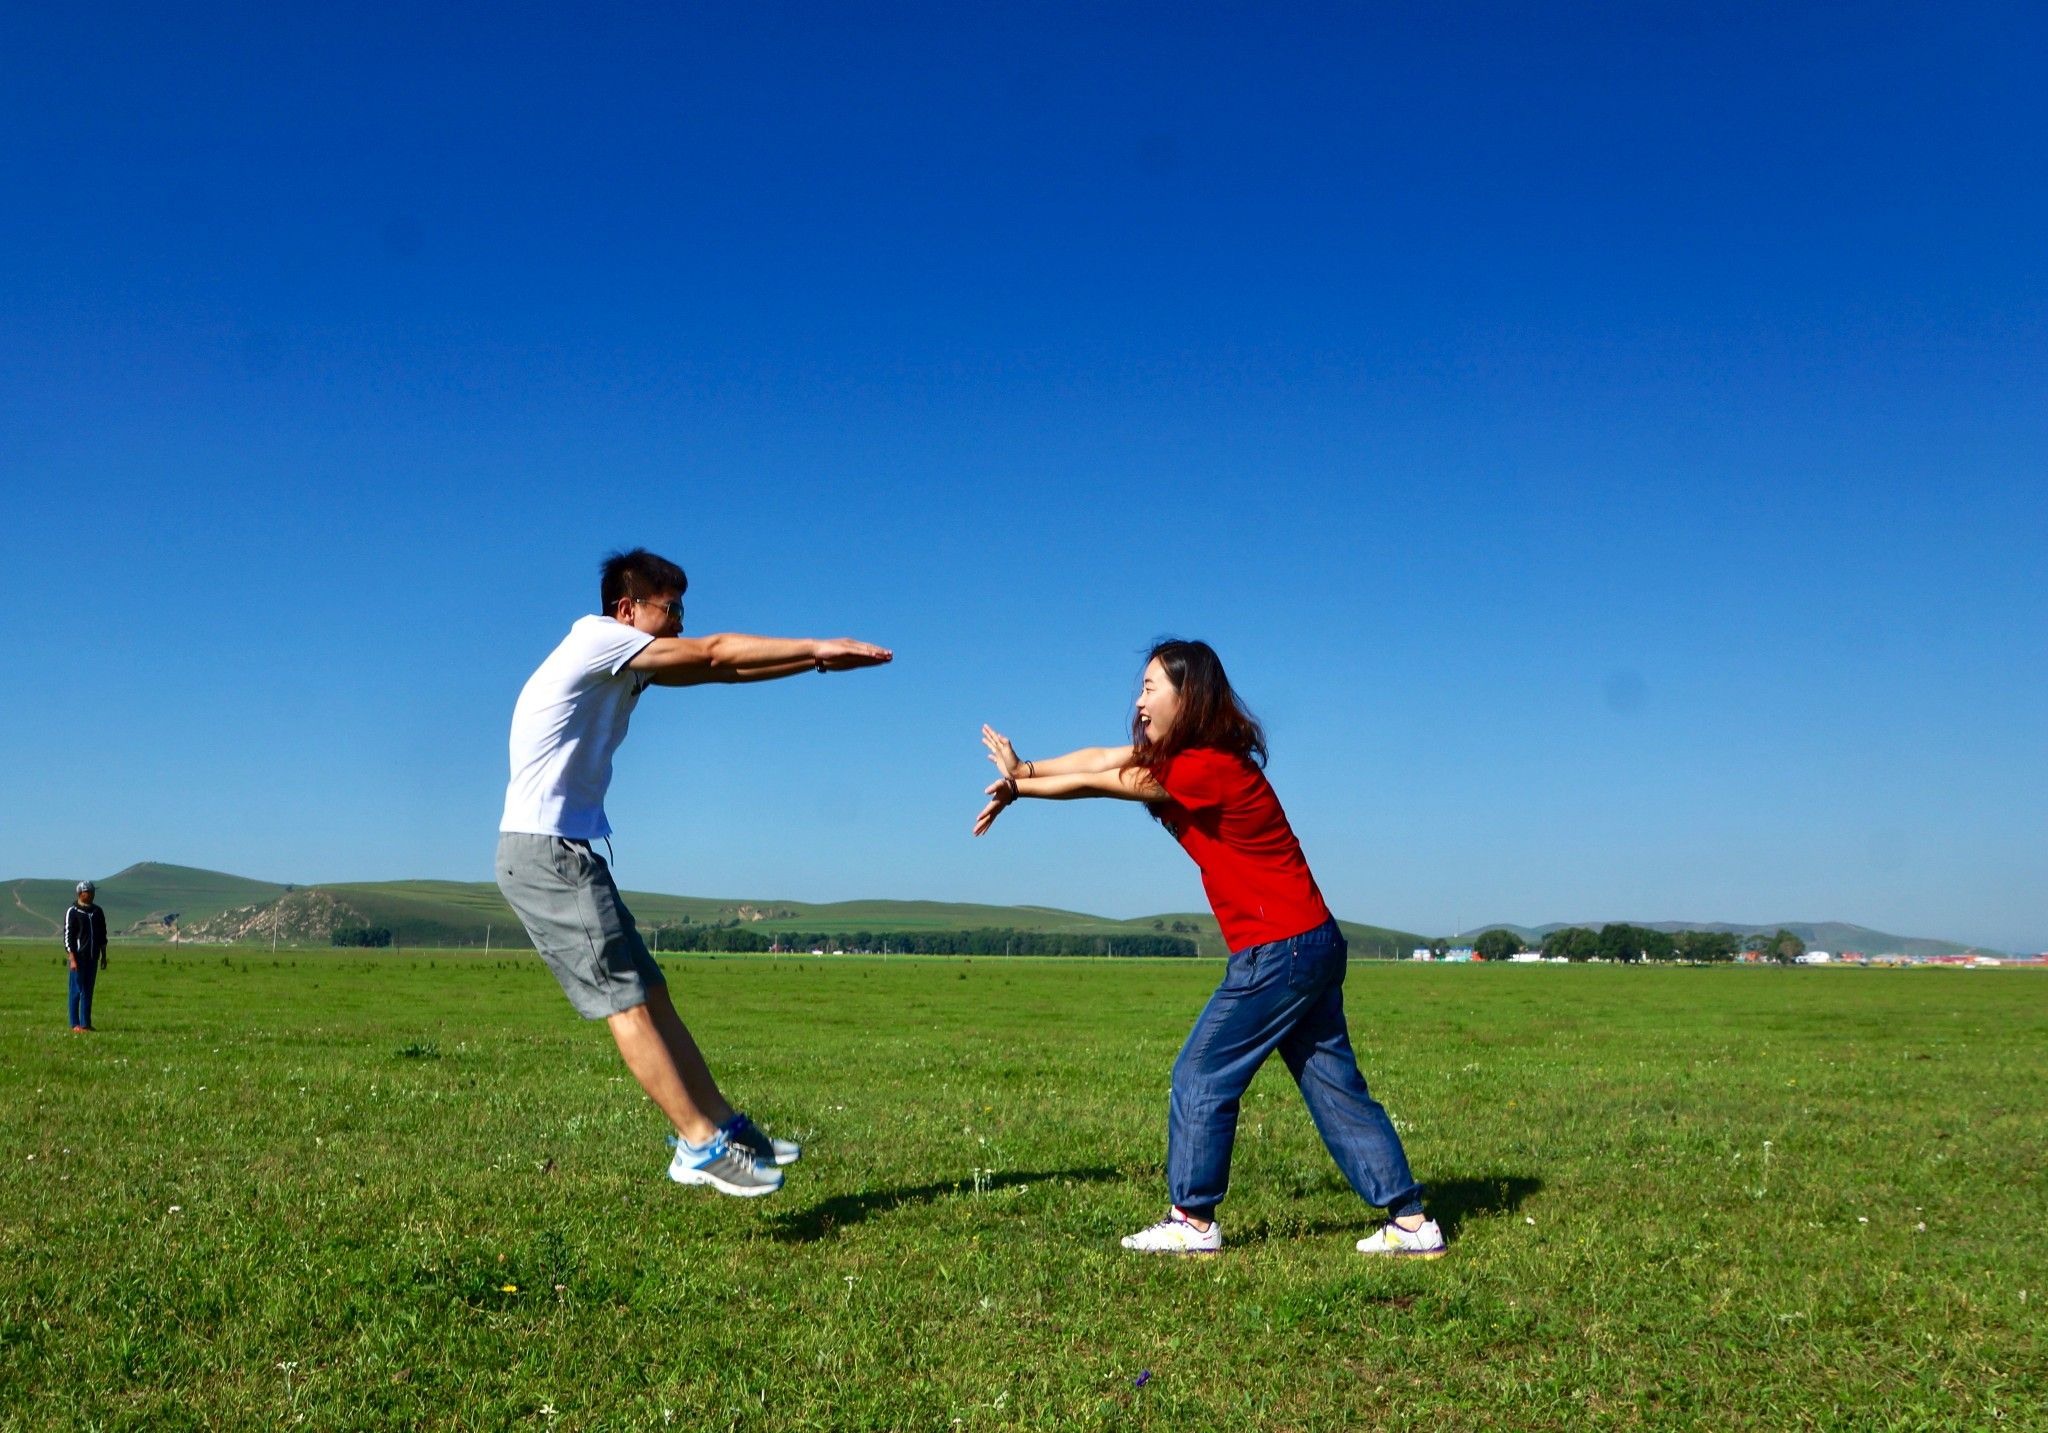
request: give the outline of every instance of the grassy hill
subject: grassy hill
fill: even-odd
[[[286,886],[207,870],[145,861],[97,881],[96,901],[107,913],[110,932],[120,935],[175,912],[184,924],[208,919],[235,907],[271,901],[287,893]],[[75,879],[19,879],[0,883],[0,935],[22,937],[56,935],[64,910],[75,901]]]
[[[1222,955],[1226,949],[1212,914],[1174,913],[1124,920],[1048,907],[894,900],[867,900],[827,903],[765,898],[735,901],[628,890],[626,899],[644,929],[668,925],[740,923],[764,935],[825,933],[849,937],[859,933],[949,931],[996,928],[1089,935],[1182,934],[1194,939],[1203,955]],[[493,885],[417,881],[336,885],[314,889],[330,891],[366,917],[364,923],[389,927],[406,944],[483,945],[487,931],[493,945],[526,946],[527,940],[515,917]],[[1345,933],[1360,954],[1391,955],[1412,949],[1416,936],[1344,921]]]
[[[180,939],[326,947],[335,925],[373,925],[390,930],[399,946],[526,946],[526,933],[494,885],[482,880],[368,880],[299,887],[162,862],[143,862],[98,881],[98,899],[117,938],[167,938],[166,915],[177,915]],[[978,905],[964,901],[794,901],[671,896],[657,891],[628,891],[627,898],[642,926],[740,924],[766,936],[854,936],[860,932],[1013,929],[1090,936],[1189,936],[1204,956],[1223,955],[1223,938],[1212,915],[1182,911],[1123,920],[1045,905]],[[1771,921],[1757,925],[1697,921],[1629,921],[1663,931],[1706,928],[1738,934],[1789,928],[1813,950],[1858,950],[1928,956],[1971,949],[1960,942],[1897,935],[1842,921]],[[0,938],[52,938],[72,898],[72,880],[10,880],[0,883]],[[1399,929],[1339,920],[1359,956],[1403,956],[1428,939]],[[1597,929],[1607,921],[1555,921],[1549,925],[1476,925],[1455,939],[1468,941],[1488,929],[1511,929],[1532,945],[1569,922]]]
[[[1808,948],[1838,953],[1848,949],[1873,954],[1897,953],[1921,958],[1972,951],[2003,955],[1985,948],[1937,939],[1894,935],[1851,923],[1790,921],[1755,924],[1726,923],[1631,921],[1631,925],[1671,933],[1687,930],[1701,930],[1746,936],[1757,933],[1772,934],[1782,928],[1798,936]],[[1532,928],[1505,923],[1476,926],[1452,939],[1468,943],[1486,930],[1503,929],[1513,932],[1533,947],[1550,933],[1573,925],[1596,930],[1609,921],[1556,922]]]
[[[525,933],[493,884],[427,880],[289,886],[184,866],[145,861],[99,881],[98,898],[118,939],[168,937],[164,917],[175,914],[182,938],[265,943],[324,947],[337,924],[387,928],[401,946],[526,947]],[[868,900],[822,903],[770,898],[726,899],[634,891],[626,896],[642,926],[740,924],[765,935],[956,931],[991,928],[1094,936],[1181,934],[1194,938],[1202,955],[1221,955],[1225,949],[1213,915],[1183,912],[1120,920],[1058,908],[908,900]],[[1972,949],[1952,941],[1895,935],[1844,922],[1701,923],[1636,922],[1658,930],[1706,929],[1741,934],[1789,929],[1811,948],[1929,956]],[[0,884],[0,937],[54,937],[76,882],[58,879],[17,879]],[[1428,941],[1415,933],[1340,921],[1356,954],[1397,957]],[[1506,923],[1474,927],[1456,938],[1466,941],[1487,929],[1509,929],[1532,944],[1567,924],[1602,925],[1595,921],[1524,927]]]
[[[336,926],[383,927],[403,946],[526,947],[527,936],[493,884],[424,880],[288,886],[184,867],[147,862],[100,882],[99,897],[114,932],[132,938],[170,937],[162,917],[176,912],[179,938],[324,947]],[[736,922],[762,934],[822,933],[848,937],[861,933],[954,931],[992,928],[1095,936],[1178,934],[1192,938],[1203,955],[1221,955],[1225,949],[1213,915],[1179,912],[1124,921],[1051,907],[887,900],[818,903],[766,898],[735,900],[632,891],[626,897],[643,928],[685,924],[718,925]],[[18,900],[0,899],[0,936],[51,936],[73,895],[71,881],[23,880],[6,883]],[[1344,921],[1345,932],[1359,955],[1404,955],[1420,938],[1408,933]]]
[[[117,938],[165,938],[165,915],[177,916],[180,937],[268,944],[273,935],[286,946],[325,946],[335,925],[382,925],[401,946],[526,946],[526,933],[494,885],[482,880],[366,880],[298,887],[162,862],[143,862],[98,881],[98,899]],[[976,905],[967,901],[793,901],[668,896],[658,891],[629,891],[626,897],[643,927],[740,923],[765,935],[992,929],[1071,932],[1075,936],[1190,936],[1204,956],[1222,956],[1223,938],[1212,915],[1182,911],[1123,920],[1045,905]],[[1957,942],[1888,933],[1841,921],[1769,921],[1755,925],[1701,921],[1629,921],[1666,932],[1701,928],[1738,934],[1787,929],[1814,950],[1858,950],[1932,956],[1973,949]],[[54,936],[72,897],[73,880],[10,880],[0,883],[0,939]],[[1338,921],[1359,956],[1403,956],[1428,938],[1380,925]],[[1455,939],[1468,941],[1488,929],[1510,929],[1531,945],[1568,924],[1599,928],[1607,921],[1553,921],[1548,925],[1476,925]]]

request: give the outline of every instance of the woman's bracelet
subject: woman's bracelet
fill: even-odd
[[[1031,761],[1027,760],[1024,764],[1026,768],[1025,773],[1026,777],[1035,777],[1035,761]]]
[[[1005,778],[1008,794],[1008,802],[1014,802],[1020,795],[1016,777],[1012,776]]]

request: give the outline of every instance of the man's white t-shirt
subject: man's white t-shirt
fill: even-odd
[[[584,616],[526,682],[516,704],[510,732],[510,777],[500,831],[594,840],[612,834],[602,804],[611,778],[613,754],[626,734],[632,710],[650,679],[626,666],[654,637],[607,616]]]

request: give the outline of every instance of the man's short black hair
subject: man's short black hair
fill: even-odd
[[[650,598],[663,593],[683,594],[687,589],[687,576],[679,566],[642,548],[610,553],[601,566],[601,613],[611,615],[621,598]]]

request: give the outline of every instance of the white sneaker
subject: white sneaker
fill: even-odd
[[[1219,1254],[1223,1244],[1220,1223],[1212,1219],[1207,1230],[1197,1230],[1178,1207],[1173,1207],[1166,1219],[1121,1240],[1122,1247],[1143,1252],[1191,1255]]]
[[[1441,1258],[1446,1252],[1446,1243],[1439,1225],[1433,1220],[1426,1219],[1416,1230],[1407,1230],[1391,1220],[1372,1236],[1358,1240],[1355,1247],[1362,1254],[1427,1259]]]
[[[738,1197],[758,1197],[772,1193],[782,1186],[783,1174],[771,1164],[763,1169],[750,1149],[730,1141],[723,1131],[706,1146],[699,1148],[678,1141],[667,1175],[679,1184],[708,1185],[721,1193]]]

